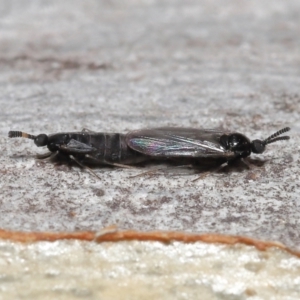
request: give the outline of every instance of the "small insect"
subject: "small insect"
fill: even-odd
[[[7,135],[11,138],[15,138],[19,137],[32,139],[37,146],[40,147],[46,146],[50,152],[43,155],[39,155],[38,158],[56,157],[61,161],[70,159],[76,162],[80,167],[87,168],[86,163],[110,165],[120,167],[130,167],[129,165],[138,163],[148,159],[146,156],[128,147],[125,141],[126,137],[124,134],[114,133],[100,133],[84,130],[81,132],[67,132],[48,135],[44,134],[34,135],[19,131],[10,131]],[[94,175],[98,177],[90,168],[88,168]]]
[[[132,149],[142,154],[160,159],[167,158],[190,158],[220,165],[226,162],[230,162],[250,156],[251,152],[259,154],[263,153],[267,145],[280,140],[288,140],[289,136],[279,136],[291,129],[287,127],[280,130],[263,140],[255,140],[251,141],[244,135],[240,133],[234,133],[213,129],[173,128],[175,127],[162,127],[162,128],[139,130],[128,133],[126,137],[126,144]]]
[[[32,139],[38,147],[47,146],[50,152],[42,157],[45,158],[57,154],[62,158],[71,159],[84,168],[87,161],[100,164],[105,164],[120,167],[130,167],[130,165],[146,161],[154,160],[164,162],[168,160],[174,161],[183,159],[187,159],[193,163],[200,163],[216,165],[221,165],[226,162],[228,163],[249,156],[251,152],[260,154],[264,152],[267,145],[280,140],[288,140],[289,136],[279,136],[291,129],[287,126],[273,134],[264,140],[256,140],[250,141],[245,135],[238,133],[234,133],[213,129],[202,129],[167,127],[158,128],[133,131],[126,134],[112,133],[100,133],[83,130],[82,132],[67,132],[48,135],[44,134],[40,134],[36,136],[19,131],[10,131],[7,135],[11,138],[21,137],[25,138]]]

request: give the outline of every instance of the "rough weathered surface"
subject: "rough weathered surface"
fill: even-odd
[[[112,1],[57,1],[45,2],[37,1],[2,1],[0,9],[0,95],[1,165],[0,228],[21,230],[95,230],[113,224],[121,228],[132,228],[141,230],[160,229],[235,234],[270,240],[277,240],[300,250],[299,218],[300,208],[299,196],[300,68],[300,5],[299,1],[254,1],[171,1],[129,1],[125,3]],[[246,134],[251,138],[263,138],[286,125],[292,127],[290,142],[273,143],[263,155],[253,157],[265,162],[254,162],[251,168],[226,168],[224,172],[208,175],[204,179],[192,182],[198,175],[155,174],[130,178],[141,170],[113,169],[96,170],[101,180],[76,167],[56,166],[48,162],[35,160],[35,152],[44,152],[28,140],[9,140],[6,133],[10,130],[23,130],[30,133],[75,131],[85,127],[95,131],[124,132],[135,129],[165,125],[204,127],[221,127]]]
[[[229,246],[198,243],[192,244],[186,244],[175,242],[168,245],[156,242],[134,242],[106,243],[100,244],[74,241],[40,242],[29,245],[0,241],[0,262],[1,282],[0,297],[4,299],[143,299],[198,299],[200,294],[204,300],[217,299],[225,300],[238,299],[270,299],[279,300],[283,299],[298,300],[300,293],[300,260],[284,251],[277,249],[269,249],[265,252],[261,252],[252,247],[241,245]]]

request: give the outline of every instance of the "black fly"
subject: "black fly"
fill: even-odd
[[[162,127],[162,128],[139,130],[128,133],[126,137],[126,144],[132,149],[142,154],[160,159],[185,158],[213,162],[216,164],[221,164],[250,156],[251,152],[259,154],[263,153],[267,145],[280,140],[288,140],[289,136],[279,136],[291,129],[287,127],[280,130],[263,140],[256,140],[250,141],[245,135],[238,133],[234,133],[213,129],[173,128],[175,127]]]
[[[129,165],[138,163],[149,159],[148,157],[128,147],[125,140],[126,136],[118,133],[100,133],[84,130],[81,132],[67,132],[48,135],[44,134],[34,135],[19,131],[10,131],[7,135],[11,138],[23,137],[24,138],[32,139],[37,146],[40,147],[46,146],[50,152],[45,155],[38,155],[39,158],[55,157],[61,161],[66,161],[70,159],[76,162],[80,166],[84,168],[88,168],[94,175],[98,177],[93,171],[86,166],[86,164],[98,164],[122,167],[130,167]]]
[[[70,158],[82,167],[86,167],[87,162],[110,165],[120,167],[128,167],[133,164],[153,160],[159,161],[188,159],[191,163],[200,163],[217,165],[221,165],[226,162],[231,162],[249,156],[251,152],[260,154],[264,152],[267,145],[280,140],[288,140],[289,136],[279,136],[290,130],[289,126],[280,130],[263,140],[256,140],[250,141],[245,135],[238,133],[233,133],[220,130],[167,127],[158,128],[133,131],[127,134],[111,133],[101,133],[88,131],[59,133],[50,135],[40,134],[36,136],[19,131],[10,131],[8,135],[11,138],[21,137],[34,140],[34,143],[39,147],[45,146],[49,149],[50,153],[47,157],[57,154],[62,158]]]

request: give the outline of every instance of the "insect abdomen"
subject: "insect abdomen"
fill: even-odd
[[[128,147],[125,140],[125,135],[117,133],[109,134],[103,134],[95,135],[91,136],[91,143],[94,147],[98,149],[96,154],[95,152],[95,157],[99,160],[101,160],[112,163],[119,163],[124,164],[129,163],[136,163],[144,160],[144,155],[140,154],[133,150]]]

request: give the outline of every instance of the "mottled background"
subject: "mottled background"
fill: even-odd
[[[153,230],[158,229],[224,233],[280,241],[300,251],[299,217],[300,213],[299,193],[300,73],[300,4],[299,0],[281,1],[194,1],[95,1],[91,0],[79,1],[8,1],[2,0],[0,4],[0,126],[1,163],[0,228],[31,231],[97,230],[113,224],[125,229]],[[35,160],[35,154],[44,150],[36,148],[32,141],[6,138],[8,130],[23,130],[33,134],[80,130],[84,127],[97,131],[118,132],[165,125],[215,128],[219,127],[241,132],[252,138],[264,138],[286,125],[292,128],[290,141],[271,144],[263,155],[255,156],[250,169],[238,167],[211,174],[200,180],[192,182],[198,175],[175,175],[171,172],[134,177],[141,170],[113,169],[95,169],[101,180],[76,167],[56,166],[48,162]]]

